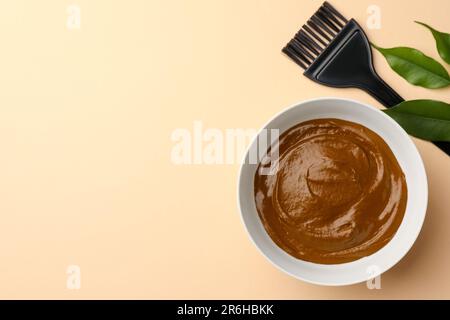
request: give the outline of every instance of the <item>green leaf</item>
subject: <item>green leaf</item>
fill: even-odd
[[[450,104],[433,100],[413,100],[403,102],[389,109],[382,110],[402,126],[409,134],[419,138],[431,141],[450,141]]]
[[[414,21],[417,23],[427,28],[431,31],[433,36],[435,39],[438,52],[440,56],[443,60],[449,64],[450,64],[450,34],[448,33],[444,33],[436,30],[430,26],[424,23],[418,21]]]
[[[432,89],[446,87],[450,85],[450,78],[448,73],[444,67],[438,62],[432,58],[427,56],[418,50],[406,47],[384,48],[377,47],[376,45],[372,44],[372,46],[385,56],[391,68],[397,73],[409,82],[414,85]]]

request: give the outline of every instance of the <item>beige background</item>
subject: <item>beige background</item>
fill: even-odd
[[[422,233],[410,253],[395,267],[382,276],[382,290],[368,290],[364,284],[330,288],[306,284],[281,273],[266,261],[249,240],[240,220],[236,205],[236,184],[238,165],[174,165],[169,158],[172,148],[171,133],[178,127],[192,130],[193,120],[201,120],[206,128],[259,128],[277,112],[296,101],[323,96],[349,97],[379,106],[374,99],[356,90],[338,90],[320,86],[303,77],[299,68],[280,53],[280,49],[319,5],[322,1],[274,0],[107,1],[77,0],[72,2],[58,0],[34,1],[1,1],[0,8],[0,214],[0,298],[344,298],[450,298],[450,278],[448,271],[450,260],[450,158],[429,143],[415,140],[426,165],[429,181],[429,208]],[[450,32],[449,1],[353,1],[333,0],[333,4],[347,17],[354,17],[365,27],[368,4],[381,6],[382,29],[366,30],[370,39],[381,46],[411,45],[438,59],[431,34],[412,21],[418,19]],[[376,69],[404,98],[433,98],[449,101],[449,89],[431,91],[411,86],[392,72],[379,54],[375,54]],[[66,267],[71,264],[80,265],[82,274],[81,290],[67,290],[66,285]],[[67,7],[73,2],[81,7],[81,30],[71,30],[66,27]]]

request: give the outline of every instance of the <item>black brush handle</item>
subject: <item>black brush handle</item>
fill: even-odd
[[[361,81],[361,89],[365,90],[368,93],[376,99],[386,107],[389,108],[394,106],[404,101],[404,99],[398,94],[385,82],[373,71],[373,77],[367,79],[367,81]]]
[[[386,107],[389,108],[394,106],[404,101],[404,99],[399,95],[386,83],[374,72],[374,76],[366,82],[361,84],[361,88],[371,95]],[[431,142],[434,144],[444,152],[450,156],[450,142],[442,141]]]

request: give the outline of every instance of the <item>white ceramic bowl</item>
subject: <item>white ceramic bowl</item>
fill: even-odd
[[[330,265],[312,263],[297,259],[289,255],[275,244],[264,229],[256,209],[254,197],[254,176],[258,164],[249,164],[249,151],[257,145],[261,131],[251,144],[244,158],[239,175],[238,190],[238,202],[243,222],[252,240],[261,253],[278,268],[294,277],[311,283],[323,285],[347,285],[365,281],[374,277],[386,271],[393,266],[409,251],[416,239],[421,229],[426,213],[428,194],[427,178],[422,160],[414,144],[406,132],[391,118],[376,108],[353,100],[336,98],[320,98],[297,103],[277,115],[265,125],[263,129],[279,129],[280,135],[285,131],[298,123],[309,120],[321,118],[336,118],[355,122],[365,126],[380,135],[392,150],[405,174],[408,190],[406,211],[402,223],[392,240],[385,246],[374,254],[349,263]]]

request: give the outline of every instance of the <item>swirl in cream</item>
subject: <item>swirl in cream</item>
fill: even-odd
[[[407,197],[407,187],[404,174],[389,146],[376,133],[361,125],[347,121],[335,119],[318,119],[301,123],[281,135],[278,146],[279,150],[278,171],[272,175],[262,175],[260,168],[267,164],[262,160],[255,175],[255,198],[257,210],[265,228],[269,235],[278,246],[296,258],[322,264],[335,264],[353,261],[376,252],[390,241],[399,227],[405,212]]]

